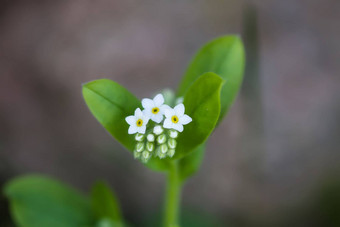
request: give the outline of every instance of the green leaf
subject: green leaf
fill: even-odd
[[[160,159],[157,157],[152,157],[145,165],[152,170],[156,171],[160,171],[164,172],[169,170],[169,161],[171,160],[165,159]]]
[[[100,220],[96,223],[95,227],[120,227],[123,225],[119,222],[120,223],[115,222],[110,219],[106,218]]]
[[[128,130],[129,126],[125,120],[126,117],[134,114],[135,109],[142,106],[140,100],[131,93],[125,88],[113,81],[106,79],[102,79],[93,81],[83,84],[83,96],[87,105],[92,113],[105,129],[127,149],[132,152],[136,143],[133,135],[128,135]],[[155,171],[166,171],[168,167],[167,161],[156,158],[152,158],[149,162],[144,165]]]
[[[177,159],[186,155],[205,141],[214,129],[220,114],[220,93],[223,82],[222,78],[214,73],[205,73],[196,80],[188,90],[184,98],[185,113],[193,119],[192,122],[184,126],[184,131],[178,136],[178,144],[174,158]]]
[[[208,43],[201,48],[191,62],[180,84],[178,92],[178,96],[184,96],[189,88],[200,75],[207,72],[213,72],[222,77],[226,82],[223,87],[221,93],[221,112],[219,120],[220,121],[226,113],[233,102],[238,92],[242,82],[245,62],[244,58],[244,50],[242,42],[238,36],[222,36]]]
[[[115,138],[124,146],[129,150],[133,151],[135,143],[134,136],[127,133],[129,126],[124,119],[129,115],[133,115],[136,108],[141,107],[141,104],[138,98],[137,98],[131,93],[126,89],[117,83],[113,81],[106,79],[100,79],[87,83],[83,85],[83,94],[85,101],[89,108],[92,113],[99,122],[103,125],[105,129],[109,131],[111,135]]]
[[[98,182],[93,186],[91,196],[92,204],[92,208],[95,214],[97,219],[105,219],[105,218],[109,219],[113,222],[116,223],[115,226],[123,226],[123,221],[121,213],[118,202],[114,193],[110,189],[108,185],[106,183],[102,182]]]
[[[188,178],[195,174],[199,169],[203,160],[204,156],[205,148],[205,143],[203,143],[203,144],[196,148],[193,152],[179,160],[178,166],[179,168],[180,181],[183,182]]]
[[[64,227],[87,226],[93,226],[94,222],[94,218],[91,209],[89,200],[76,190],[58,181],[45,177],[37,175],[29,175],[27,176],[19,177],[11,181],[5,185],[4,192],[10,203],[10,208],[12,217],[17,225],[21,227]]]

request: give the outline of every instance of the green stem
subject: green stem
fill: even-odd
[[[168,173],[167,184],[166,193],[165,214],[164,227],[179,227],[178,223],[179,209],[181,193],[181,183],[179,177],[179,173],[177,161],[173,161],[172,163],[171,161],[171,168]]]

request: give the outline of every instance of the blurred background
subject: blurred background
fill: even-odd
[[[0,8],[0,187],[9,179],[25,173],[43,173],[64,181],[87,193],[96,179],[107,179],[119,197],[125,217],[136,226],[157,226],[153,219],[161,212],[164,188],[164,175],[150,171],[138,162],[105,131],[89,112],[81,96],[81,84],[91,80],[107,78],[117,81],[141,98],[150,97],[164,87],[175,89],[194,53],[207,41],[226,34],[240,34],[246,45],[247,65],[243,87],[228,115],[210,139],[202,169],[184,186],[182,219],[185,226],[340,226],[340,157],[339,153],[340,121],[340,44],[340,2],[336,0],[311,0],[307,1],[289,0],[247,0],[149,1],[124,0],[24,1],[2,0]],[[0,197],[0,227],[10,223],[6,199]]]

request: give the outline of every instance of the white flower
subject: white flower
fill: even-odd
[[[126,121],[130,126],[128,130],[128,134],[134,134],[138,132],[139,133],[144,134],[146,130],[146,126],[149,120],[149,117],[145,116],[143,113],[140,109],[141,108],[137,108],[135,111],[134,115],[129,116],[125,118]]]
[[[162,94],[159,94],[155,96],[153,100],[151,99],[146,98],[142,100],[142,105],[144,108],[143,113],[156,123],[160,123],[163,119],[164,110],[167,108],[169,108],[169,106],[165,105],[164,102],[164,98]]]
[[[178,104],[178,105],[173,108],[175,109],[169,108],[165,109],[164,113],[166,117],[166,118],[163,125],[164,128],[173,129],[178,130],[176,131],[182,132],[183,130],[183,125],[185,125],[191,122],[192,120],[192,118],[185,114],[184,115],[185,109],[185,108],[183,104]]]

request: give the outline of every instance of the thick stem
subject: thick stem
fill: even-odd
[[[177,161],[173,161],[172,163],[171,161],[171,168],[168,173],[166,195],[165,212],[164,227],[179,227],[178,223],[179,209],[181,193],[181,183],[179,177],[179,173]]]

